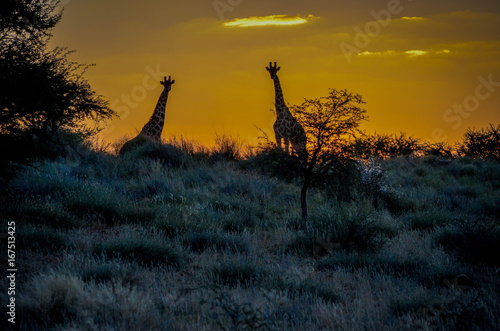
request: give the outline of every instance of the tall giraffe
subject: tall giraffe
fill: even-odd
[[[307,155],[306,145],[307,141],[306,135],[304,130],[300,123],[293,117],[285,103],[281,86],[277,73],[280,69],[274,61],[274,67],[270,61],[269,66],[266,68],[274,82],[275,92],[275,105],[277,118],[273,126],[275,133],[276,142],[279,148],[281,148],[281,140],[283,139],[285,147],[285,152],[289,155],[289,144],[291,143],[293,149],[300,155]]]
[[[157,143],[161,143],[161,136],[164,124],[165,118],[165,113],[168,96],[172,86],[175,82],[175,80],[172,80],[170,75],[167,81],[166,75],[163,81],[159,81],[164,87],[153,113],[150,119],[144,126],[138,135],[134,138],[124,144],[120,150],[119,154],[122,155],[136,146],[145,142],[150,141]]]

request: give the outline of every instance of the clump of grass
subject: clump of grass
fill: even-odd
[[[58,325],[63,325],[76,317],[81,306],[80,305],[82,299],[85,295],[83,282],[74,276],[53,274],[36,276],[30,283],[30,294],[29,299],[25,296],[21,298],[20,308],[20,315],[23,316],[20,320],[21,329],[30,329],[49,328]]]
[[[421,287],[417,287],[411,291],[407,291],[392,298],[388,308],[397,316],[401,316],[410,313],[415,313],[427,307],[431,308],[430,312],[434,312],[434,310],[441,312],[442,305],[437,302],[433,302],[433,295]]]
[[[16,219],[21,220],[27,223],[37,225],[44,225],[50,227],[59,229],[63,228],[66,229],[77,228],[83,226],[84,222],[73,214],[68,212],[60,203],[38,202],[33,202],[31,203],[27,203],[13,207],[8,213],[15,215]]]
[[[158,230],[166,236],[173,237],[192,232],[200,232],[215,231],[218,223],[217,218],[221,215],[208,208],[205,208],[195,214],[188,216],[187,206],[172,204],[167,204],[157,209],[157,215],[151,224]]]
[[[286,154],[281,148],[266,148],[254,156],[242,162],[241,167],[247,170],[254,170],[270,177],[275,177],[290,182],[294,181],[301,177],[303,170],[299,158]]]
[[[415,211],[417,207],[416,201],[399,193],[392,191],[383,191],[377,196],[376,203],[378,203],[382,206],[386,208],[394,215],[399,215],[410,212]]]
[[[437,233],[437,243],[452,252],[458,253],[461,258],[470,263],[485,263],[496,266],[500,266],[500,256],[494,252],[500,251],[500,226],[496,223],[494,219],[474,216],[470,216],[465,219],[457,222],[444,228]]]
[[[215,233],[211,232],[195,232],[187,235],[183,243],[192,250],[196,252],[202,252],[210,248],[220,251],[227,251],[241,253],[246,253],[249,249],[248,245],[243,238],[239,237],[234,237],[224,234]]]
[[[121,258],[122,260],[133,261],[144,266],[158,266],[162,265],[167,266],[180,267],[184,264],[184,259],[179,250],[169,245],[166,241],[159,237],[153,238],[147,238],[143,236],[134,235],[130,235],[122,238],[117,238],[98,244],[94,247],[93,254],[97,256],[103,256],[106,258]]]
[[[285,285],[289,293],[295,296],[301,297],[304,296],[308,296],[312,298],[319,298],[328,303],[339,303],[341,300],[341,296],[334,290],[326,284],[319,283],[309,279],[296,282],[290,282]]]
[[[408,223],[412,229],[423,230],[427,230],[438,227],[444,226],[448,224],[453,221],[453,216],[448,211],[440,210],[429,210],[425,211],[421,211],[410,214],[404,218]]]
[[[467,164],[463,166],[458,170],[458,176],[461,177],[470,177],[475,176],[478,172],[476,166],[472,164]]]
[[[428,172],[427,173],[427,168],[423,167],[419,167],[414,170],[414,174],[419,177],[424,177],[426,176]]]
[[[65,248],[69,247],[70,245],[67,234],[62,232],[62,231],[46,227],[36,226],[38,227],[32,227],[22,228],[18,231],[17,240],[17,248],[22,249],[29,248],[33,250],[47,252],[59,252]]]
[[[116,223],[132,222],[136,223],[143,222],[147,222],[155,218],[155,214],[154,210],[140,206],[129,200],[124,196],[108,186],[92,182],[84,186],[81,191],[72,194],[65,199],[64,204],[69,212],[82,218],[103,220],[106,223],[112,225]]]
[[[211,288],[210,294],[210,298],[207,300],[215,314],[216,322],[220,329],[249,330],[270,330],[272,323],[266,315],[260,309],[250,302],[239,302],[232,297],[229,293],[223,291],[221,287],[216,285]]]
[[[375,217],[370,207],[358,208],[355,212],[344,206],[338,210],[332,215],[319,216],[311,217],[310,224],[305,230],[303,234],[299,235],[288,244],[285,251],[301,254],[314,255],[315,249],[317,245],[326,246],[327,250],[338,250],[364,252],[377,252],[382,246],[386,239],[394,234],[395,230],[393,226],[382,220]]]
[[[471,203],[470,207],[470,211],[477,215],[479,217],[484,216],[493,218],[500,219],[500,193],[496,192],[486,196],[482,196]]]
[[[240,233],[247,229],[252,229],[256,227],[259,222],[257,216],[248,210],[237,210],[239,211],[234,211],[227,213],[227,217],[224,218],[222,222],[222,227],[225,231],[229,232],[233,232]]]
[[[212,162],[221,161],[235,161],[241,158],[242,154],[242,150],[243,144],[239,139],[225,134],[220,135],[216,133],[215,140],[215,145],[213,149],[209,158]]]
[[[179,148],[172,145],[155,143],[147,140],[138,140],[136,144],[132,145],[127,145],[124,151],[123,148],[121,154],[122,154],[126,162],[136,162],[139,160],[149,159],[159,161],[162,165],[176,168],[188,165],[190,161],[190,156],[185,153]]]
[[[209,273],[210,276],[216,283],[231,286],[248,286],[255,283],[265,277],[266,271],[262,268],[251,262],[238,260],[232,260],[230,261],[225,261],[215,264],[211,269]]]
[[[481,193],[479,192],[478,192],[477,188],[472,186],[446,186],[442,189],[443,195],[451,199],[458,199],[462,198],[468,200],[475,198]]]
[[[47,162],[36,163],[32,167],[28,167],[19,172],[16,177],[10,181],[10,189],[19,196],[25,196],[40,197],[65,195],[69,192],[76,191],[81,188],[81,182],[74,176],[72,172],[74,168],[66,164],[58,162]]]
[[[106,262],[100,259],[95,259],[91,264],[84,267],[80,270],[78,270],[78,274],[84,282],[93,281],[99,283],[103,283],[108,282],[119,279],[125,282],[132,283],[136,280],[132,268],[128,265],[124,263],[119,263],[115,261]]]

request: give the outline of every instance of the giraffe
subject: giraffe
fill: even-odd
[[[304,130],[300,123],[293,117],[285,103],[281,86],[277,73],[280,69],[274,61],[274,65],[270,62],[268,67],[266,68],[274,82],[275,92],[275,105],[277,118],[273,126],[275,133],[276,143],[281,150],[281,142],[283,138],[285,148],[285,152],[289,155],[289,144],[291,143],[293,149],[300,155],[307,155],[306,145],[307,141],[306,135]]]
[[[161,142],[161,136],[164,124],[167,99],[172,86],[175,82],[169,75],[168,79],[165,76],[163,81],[159,81],[164,87],[151,117],[136,137],[126,142],[120,150],[119,154],[122,155],[136,146],[148,141],[159,143]]]

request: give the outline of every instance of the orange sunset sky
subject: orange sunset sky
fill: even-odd
[[[215,133],[225,133],[237,136],[251,144],[256,144],[260,133],[254,126],[262,128],[272,136],[274,91],[272,81],[265,68],[269,61],[277,61],[281,68],[279,75],[288,104],[301,103],[303,99],[326,96],[329,88],[346,89],[363,95],[370,120],[361,126],[368,132],[391,133],[405,132],[424,139],[457,141],[468,127],[481,128],[500,121],[500,1],[494,0],[362,0],[358,1],[336,0],[148,0],[142,1],[120,0],[63,0],[64,12],[62,20],[54,30],[51,46],[64,46],[77,51],[69,57],[77,62],[97,64],[88,70],[86,77],[92,86],[109,101],[120,117],[109,122],[100,136],[109,143],[124,136],[134,136],[149,119],[162,89],[158,81],[166,74],[177,80],[169,96],[163,136],[179,135],[207,143],[213,141]]]

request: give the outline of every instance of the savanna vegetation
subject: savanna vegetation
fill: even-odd
[[[290,157],[275,149],[260,150],[245,156],[240,143],[219,135],[215,149],[201,148],[192,142],[176,139],[164,145],[145,145],[122,157],[99,150],[84,142],[71,146],[74,153],[24,166],[2,189],[2,227],[12,220],[16,222],[18,278],[16,295],[18,324],[24,330],[61,329],[213,330],[218,329],[416,329],[497,329],[500,324],[499,308],[500,191],[500,167],[498,161],[466,157],[448,159],[434,155],[360,159],[341,164],[309,193],[309,219],[304,223],[300,211],[301,175],[294,175],[293,162],[282,162]],[[2,269],[2,289],[8,285]],[[6,303],[8,293],[1,291],[0,296]]]
[[[361,96],[334,89],[325,99],[309,100],[291,109],[306,128],[309,140],[307,160],[300,155],[288,155],[268,143],[250,150],[237,140],[220,134],[211,148],[177,137],[161,144],[145,143],[118,157],[121,142],[109,147],[95,142],[99,123],[115,114],[83,78],[85,68],[68,60],[66,50],[47,50],[46,43],[61,14],[53,14],[59,1],[5,1],[0,10],[0,70],[0,87],[10,89],[0,100],[0,145],[2,152],[0,179],[0,228],[3,235],[15,223],[15,241],[15,325],[7,321],[6,308],[10,298],[5,235],[1,236],[0,299],[3,317],[0,321],[1,329],[50,330],[383,330],[489,330],[500,329],[500,221],[500,125],[478,130],[469,128],[459,145],[431,144],[408,135],[366,134],[357,128],[365,116]],[[40,88],[37,102],[22,95],[25,86]]]

